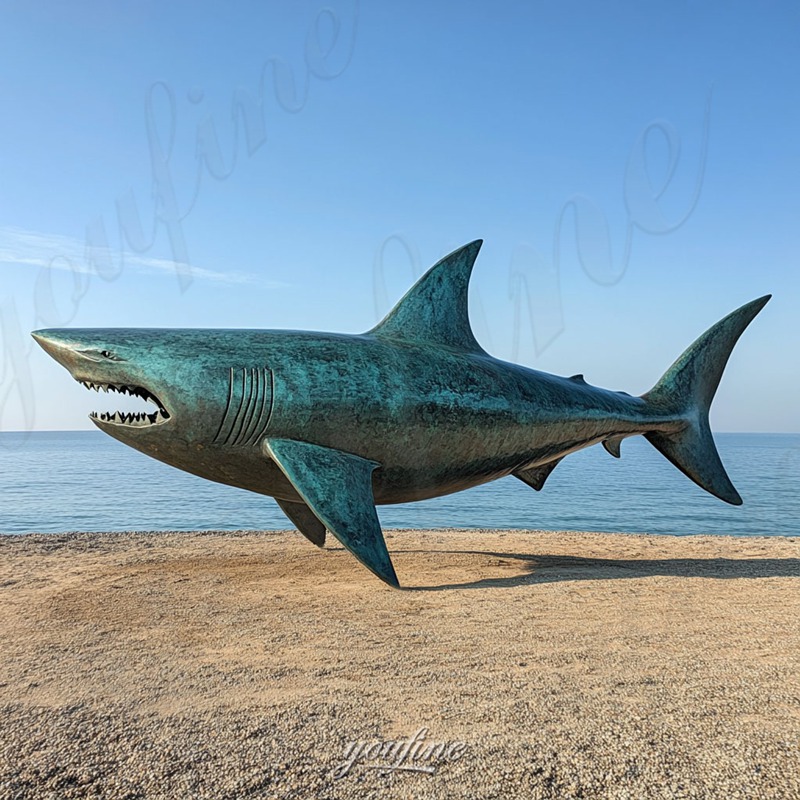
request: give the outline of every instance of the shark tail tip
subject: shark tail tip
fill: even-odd
[[[679,469],[702,488],[731,505],[741,505],[743,501],[726,472],[715,445],[708,421],[709,410],[727,362],[736,343],[743,332],[772,296],[765,295],[742,306],[718,322],[704,333],[678,358],[652,390],[643,396],[657,413],[673,414],[684,421],[683,427],[670,433],[652,432],[645,434],[645,438]]]

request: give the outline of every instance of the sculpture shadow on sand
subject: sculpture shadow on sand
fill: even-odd
[[[517,567],[519,574],[455,583],[403,587],[409,591],[438,591],[458,589],[509,588],[537,584],[571,581],[604,580],[618,580],[653,577],[708,578],[718,580],[787,577],[800,577],[800,558],[698,558],[630,559],[598,558],[545,554],[466,550],[427,551],[431,558],[437,553],[462,556],[480,556]],[[420,554],[426,551],[397,549],[393,551],[398,557],[404,554]]]

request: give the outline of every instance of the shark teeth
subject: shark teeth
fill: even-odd
[[[159,408],[157,412],[150,414],[141,412],[137,413],[125,413],[119,412],[109,413],[105,412],[100,414],[94,413],[91,416],[101,421],[141,427],[145,427],[165,422],[169,417],[164,415]]]
[[[170,415],[159,399],[145,388],[133,385],[96,383],[89,381],[80,381],[87,388],[95,391],[112,392],[140,398],[157,406],[157,410],[153,413],[137,412],[92,412],[90,417],[99,421],[136,427],[146,427],[163,423],[169,419]]]

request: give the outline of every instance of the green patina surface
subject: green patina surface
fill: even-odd
[[[495,359],[477,345],[466,312],[469,279],[481,242],[473,242],[443,259],[427,272],[379,325],[365,334],[349,335],[292,331],[192,329],[54,329],[34,332],[35,339],[80,382],[140,395],[159,406],[150,416],[92,415],[96,425],[111,436],[157,459],[203,477],[274,497],[293,523],[315,544],[323,545],[326,528],[382,580],[398,585],[373,505],[426,499],[513,475],[539,490],[561,457],[599,442],[616,457],[623,437],[642,434],[692,480],[727,502],[741,503],[721,464],[708,426],[708,410],[730,352],[741,333],[768,300],[767,296],[739,308],[700,337],[675,363],[651,392],[639,397],[591,386],[581,376],[559,377]]]

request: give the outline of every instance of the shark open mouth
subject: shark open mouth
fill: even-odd
[[[94,420],[135,427],[148,427],[166,422],[171,417],[164,405],[159,398],[143,387],[131,385],[121,385],[97,383],[86,381],[80,381],[86,388],[105,392],[109,391],[140,398],[145,401],[153,404],[157,407],[155,412],[151,413],[145,412],[92,412],[89,417]]]

